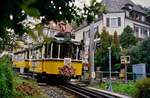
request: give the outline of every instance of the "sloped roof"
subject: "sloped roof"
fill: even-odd
[[[145,13],[145,12],[144,8],[138,5],[137,5],[130,0],[102,0],[102,4],[103,3],[106,5],[108,12],[119,12],[124,10],[121,8],[125,7],[126,4],[131,4],[133,6],[133,10],[141,13]]]

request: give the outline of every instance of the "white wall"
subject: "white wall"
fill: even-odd
[[[108,30],[110,34],[113,35],[116,30],[118,34],[119,35],[123,32],[124,26],[125,21],[124,23],[125,19],[124,21],[125,17],[125,12],[119,12],[121,13],[117,12],[119,13],[108,13],[103,15],[103,23],[107,30],[107,32]],[[117,18],[120,17],[121,19],[121,26],[119,27],[114,28],[110,27],[107,27],[106,24],[106,18]]]
[[[103,20],[100,20],[95,23],[94,24],[95,27],[98,26],[99,32],[100,34],[104,26],[105,27],[106,27],[106,30],[110,33],[108,34],[113,35],[116,30],[119,36],[123,31],[124,27],[124,25],[125,21],[124,23],[125,16],[125,12],[121,12],[119,13],[111,13],[103,14]],[[121,19],[121,26],[116,28],[107,27],[106,26],[106,18],[117,18],[120,17]],[[90,26],[85,26],[87,27],[83,27],[82,29],[75,31],[75,40],[81,41],[83,38],[83,32],[85,32],[89,30]]]
[[[83,40],[83,32],[85,32],[89,30],[90,28],[89,24],[88,26],[84,27],[83,28],[76,31],[75,32],[75,40],[79,41]],[[98,21],[94,23],[94,27],[98,26],[98,29],[100,33],[103,27],[103,23],[101,19],[100,21]]]
[[[128,19],[125,19],[125,27],[128,25],[134,30],[134,24],[139,25],[139,26],[146,27],[146,28],[149,28],[149,32],[148,32],[150,37],[150,25],[148,25]],[[137,34],[139,38],[144,38],[144,36],[141,35],[141,33],[140,33],[141,31],[139,32],[139,34]],[[135,32],[136,33],[136,32]],[[136,35],[136,34],[135,35]]]
[[[150,25],[148,25],[138,22],[128,19],[125,19],[125,27],[128,25],[132,27],[133,29],[134,25],[135,24],[140,25],[145,27],[150,28]]]
[[[128,25],[134,29],[134,24],[140,25],[144,27],[150,28],[150,25],[146,25],[135,21],[131,20],[125,18],[125,12],[120,12],[116,13],[111,13],[103,14],[103,20],[100,20],[95,23],[94,26],[98,26],[98,27],[100,34],[104,26],[105,28],[106,26],[106,30],[110,33],[108,34],[113,35],[116,30],[118,34],[118,35],[122,35],[121,34],[126,26]],[[121,19],[121,26],[119,27],[114,28],[112,27],[107,27],[106,24],[106,18],[117,18],[120,17]],[[75,40],[79,41],[83,40],[83,32],[85,32],[89,30],[90,26],[85,26],[87,27],[83,27],[82,29],[75,31]],[[144,38],[140,35],[139,33],[139,37],[142,38]],[[149,37],[150,35],[150,30],[149,32]]]
[[[85,27],[77,31],[75,31],[74,35],[75,33],[75,40],[79,41],[83,40],[83,32],[88,31],[90,27],[88,26]]]

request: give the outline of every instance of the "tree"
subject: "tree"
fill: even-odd
[[[112,49],[112,65],[119,64],[120,62],[120,52],[121,52],[120,48],[119,37],[116,31],[115,30],[113,37],[111,45]]]
[[[0,19],[0,44],[1,48],[5,48],[5,45],[11,45],[9,44],[11,39],[10,37],[12,29],[13,29],[13,30],[15,33],[20,35],[24,33],[22,32],[25,32],[25,29],[22,23],[21,22],[26,18],[26,14],[22,12],[22,10],[19,6],[19,4],[23,4],[21,2],[22,1],[24,0],[20,0],[20,2],[18,0],[18,2],[15,0],[2,0],[0,4],[0,14],[1,12]]]
[[[146,20],[146,21],[150,23],[150,6],[149,8],[145,8]]]
[[[149,56],[150,48],[150,37],[146,39],[139,43],[135,46],[133,46],[130,50],[129,48],[128,53],[131,57],[132,64],[143,63],[145,63],[149,65],[150,67],[150,54]]]
[[[10,60],[11,58],[8,56],[4,55],[1,59],[0,57],[0,98],[14,98],[12,97],[13,95],[13,78],[14,76],[13,71],[11,67],[12,66]]]
[[[1,12],[0,19],[0,46],[4,46],[6,44],[10,45],[10,42],[12,33],[14,33],[16,35],[22,36],[25,32],[29,32],[30,31],[27,25],[26,27],[23,22],[27,17],[27,15],[37,18],[38,18],[42,17],[41,22],[45,24],[48,24],[49,20],[50,22],[51,20],[56,22],[61,21],[68,22],[70,23],[74,21],[78,24],[79,24],[84,20],[90,23],[94,20],[96,15],[98,14],[99,15],[105,12],[105,6],[100,3],[96,2],[96,0],[92,0],[90,6],[84,6],[83,9],[78,8],[74,3],[74,0],[32,0],[9,0],[2,0],[0,4],[0,14]]]
[[[108,64],[109,66],[108,59],[108,47],[112,46],[111,45],[111,38],[109,34],[106,30],[104,27],[100,36],[100,47],[96,50],[95,57],[95,64],[96,66],[100,66],[102,68],[100,69],[104,71],[108,70]]]
[[[150,17],[150,6],[149,8],[145,8],[145,14],[148,16],[146,17]]]
[[[134,33],[131,27],[130,26],[126,26],[128,27],[124,28],[124,30],[120,37],[120,42],[122,47],[124,48],[128,48],[134,45],[136,45],[137,41],[137,39],[134,35],[133,33]]]

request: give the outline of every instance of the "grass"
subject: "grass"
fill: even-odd
[[[135,83],[133,82],[128,82],[127,84],[120,82],[113,82],[112,85],[113,92],[114,92],[126,95],[130,96],[134,96],[134,94],[136,90]],[[102,90],[107,90],[108,83],[103,83],[99,84],[95,87],[97,88],[104,89]]]

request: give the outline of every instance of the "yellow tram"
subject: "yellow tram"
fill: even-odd
[[[72,76],[73,78],[78,77],[80,77],[82,74],[82,61],[81,52],[82,48],[80,43],[72,40],[70,41],[65,41],[64,38],[59,38],[54,40],[49,43],[41,44],[37,46],[36,44],[34,47],[19,51],[14,52],[13,61],[13,68],[17,70],[18,72],[23,73],[32,73],[36,74],[38,78],[46,77],[47,78],[52,79],[61,78],[65,76],[59,72],[61,71],[58,69],[62,67],[65,65],[66,60],[70,61],[70,66],[75,69],[74,75]]]

